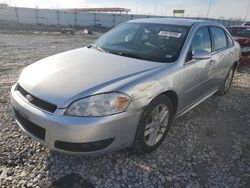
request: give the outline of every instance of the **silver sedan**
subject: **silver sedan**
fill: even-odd
[[[41,60],[25,68],[22,72],[17,82],[11,89],[11,102],[13,106],[16,120],[21,129],[31,137],[50,148],[63,152],[74,153],[81,153],[87,155],[103,153],[131,146],[141,153],[148,153],[156,149],[161,145],[169,130],[174,117],[179,117],[215,93],[223,96],[229,89],[233,79],[234,73],[239,61],[240,49],[239,45],[222,25],[212,22],[197,20],[183,19],[151,18],[133,20],[122,24],[109,31],[89,46],[58,54]]]

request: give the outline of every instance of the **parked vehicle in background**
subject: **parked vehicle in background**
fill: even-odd
[[[245,22],[241,25],[246,26],[250,26],[250,22],[248,21],[249,22]]]
[[[94,154],[117,150],[132,145],[138,152],[147,153],[151,152],[159,147],[169,131],[173,118],[181,116],[214,94],[225,95],[230,88],[239,59],[240,47],[225,28],[220,24],[208,21],[185,19],[150,18],[133,20],[120,25],[106,33],[95,42],[87,47],[76,49],[46,58],[26,67],[22,72],[17,82],[11,89],[11,101],[18,125],[33,138],[52,149],[72,153]]]
[[[232,26],[228,27],[228,30],[237,42],[240,44],[241,48],[241,55],[239,67],[239,71],[250,71],[250,25],[249,27],[246,23],[245,25],[239,26]]]

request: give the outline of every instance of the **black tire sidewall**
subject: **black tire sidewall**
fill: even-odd
[[[173,107],[172,103],[168,97],[164,95],[159,95],[159,96],[152,100],[150,103],[145,109],[142,115],[138,125],[134,142],[135,149],[139,152],[142,153],[149,153],[157,149],[162,143],[167,135],[171,126],[172,121],[174,116],[173,111]],[[162,103],[166,105],[167,105],[169,112],[169,121],[166,130],[164,134],[160,140],[156,145],[152,146],[148,146],[145,141],[144,136],[144,132],[147,121],[152,111],[157,105],[162,104]]]
[[[225,79],[224,86],[224,93],[226,94],[230,89],[232,84],[235,71],[234,67],[231,67],[231,68],[228,73],[226,79],[227,79],[231,70],[233,71],[232,74],[232,76],[229,87],[227,89],[225,88],[225,84],[226,80]]]

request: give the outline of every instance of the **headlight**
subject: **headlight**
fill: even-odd
[[[72,103],[68,108],[65,113],[65,115],[80,116],[101,116],[110,115],[125,111],[130,103],[131,99],[128,95],[121,93],[105,93],[107,94],[103,94],[95,95],[78,100]]]

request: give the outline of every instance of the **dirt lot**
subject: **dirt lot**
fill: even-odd
[[[106,155],[95,157],[87,157],[71,156],[50,151],[45,147],[34,141],[24,134],[18,127],[14,120],[9,101],[9,94],[10,88],[17,80],[22,68],[35,61],[53,54],[83,46],[90,43],[95,39],[97,35],[61,35],[57,33],[33,33],[13,34],[0,33],[0,187],[49,187],[56,180],[68,174],[76,173],[80,175],[97,187],[188,187],[250,187],[250,74],[236,74],[231,90],[226,96],[222,97],[213,96],[190,112],[175,121],[169,135],[162,146],[156,151],[149,155],[139,156],[128,150],[121,151]],[[78,182],[73,185],[77,188],[82,183]]]

